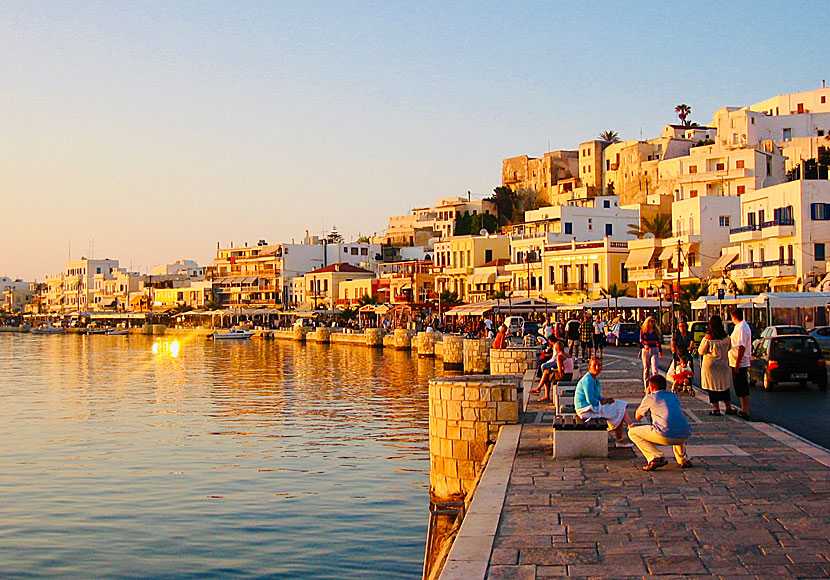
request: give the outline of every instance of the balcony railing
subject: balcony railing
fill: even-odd
[[[743,226],[739,227],[730,229],[730,234],[736,234],[749,231],[755,231],[760,228],[755,224],[750,224]]]
[[[760,267],[783,266],[794,266],[794,260],[777,259],[775,260],[769,260],[760,262]]]
[[[745,263],[732,264],[730,267],[730,270],[742,270],[756,268],[761,266],[761,263],[757,262],[749,262]]]
[[[761,229],[765,228],[779,226],[794,226],[796,221],[792,218],[781,218],[774,220],[766,221],[761,224]]]

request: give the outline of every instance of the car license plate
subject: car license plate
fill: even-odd
[[[808,377],[808,373],[792,373],[791,376],[792,379],[807,379]]]

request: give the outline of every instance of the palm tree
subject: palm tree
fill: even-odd
[[[615,131],[611,130],[602,131],[599,135],[599,139],[611,143],[615,143],[620,141],[619,134]]]
[[[707,294],[707,288],[705,284],[698,282],[692,282],[685,284],[681,284],[678,301],[678,308],[685,316],[687,320],[691,320],[691,302]]]
[[[600,292],[601,296],[609,300],[613,297],[615,304],[615,312],[618,308],[618,298],[623,297],[628,295],[628,288],[619,286],[615,283],[611,283],[607,288],[600,288]],[[610,318],[610,312],[609,314],[609,320]]]
[[[631,235],[635,235],[638,239],[642,239],[647,234],[651,234],[658,239],[663,239],[671,236],[671,217],[666,214],[658,214],[653,218],[642,217],[639,224],[629,224],[630,229],[627,233]]]
[[[358,303],[359,307],[365,306],[367,305],[378,304],[378,299],[377,295],[372,295],[364,294],[358,299]]]
[[[682,125],[689,126],[690,122],[687,122],[687,118],[691,113],[691,107],[685,104],[681,104],[675,107],[675,111],[677,115],[680,120]]]

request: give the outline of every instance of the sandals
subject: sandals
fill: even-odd
[[[719,410],[710,410],[708,414],[711,416],[721,416],[721,411]]]
[[[679,464],[679,465],[681,469],[686,469],[694,467],[694,466],[691,460],[687,459],[683,461]]]
[[[729,407],[731,408],[725,410],[724,413],[727,415],[739,415],[739,411],[732,407]]]
[[[652,471],[665,466],[668,464],[668,460],[664,457],[657,457],[649,462],[647,465],[642,468],[645,471]]]
[[[748,421],[750,420],[750,416],[749,414],[742,411],[737,411],[736,414],[738,417],[744,420]]]

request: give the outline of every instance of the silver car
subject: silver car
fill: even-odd
[[[822,327],[817,327],[810,331],[810,335],[815,338],[821,348],[823,352],[830,352],[830,326],[820,326]]]

